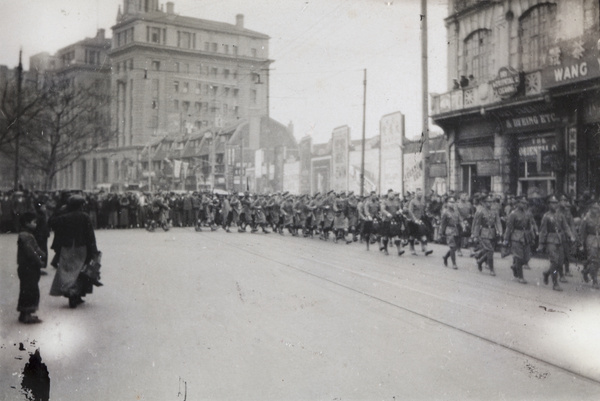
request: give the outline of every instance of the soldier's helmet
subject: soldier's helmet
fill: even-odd
[[[547,201],[549,203],[558,203],[558,198],[557,200],[556,196],[553,195],[549,197]]]
[[[514,199],[519,203],[521,203],[526,205],[528,202],[527,197],[525,196],[518,196]]]

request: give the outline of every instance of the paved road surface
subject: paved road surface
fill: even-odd
[[[97,288],[82,307],[69,310],[66,299],[47,296],[54,272],[41,278],[40,325],[27,326],[17,323],[16,235],[0,235],[0,253],[3,257],[0,272],[0,399],[23,400],[20,374],[30,353],[38,347],[51,375],[51,400],[472,400],[592,400],[600,396],[600,294],[574,277],[561,294],[539,283],[544,261],[535,260],[526,275],[528,286],[511,281],[508,259],[498,262],[496,278],[478,272],[472,259],[459,257],[459,271],[441,267],[442,246],[435,246],[433,256],[385,256],[373,249],[367,253],[361,244],[349,245],[276,235],[200,232],[181,227],[168,232],[136,230],[97,231],[97,242],[103,253],[103,287]]]

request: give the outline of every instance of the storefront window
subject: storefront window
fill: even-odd
[[[477,173],[477,166],[478,165],[474,164],[461,165],[462,171],[462,191],[467,193],[471,196],[475,193],[484,191],[489,192],[491,191],[491,176],[479,176]]]
[[[519,141],[519,177],[518,194],[522,194],[530,197],[544,197],[554,193],[555,187],[556,172],[552,171],[550,166],[546,166],[542,164],[542,156],[549,153],[553,153],[557,150],[555,137],[552,135],[536,135],[530,138],[526,138]]]

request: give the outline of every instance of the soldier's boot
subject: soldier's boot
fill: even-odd
[[[450,252],[446,252],[448,253],[442,257],[443,259],[443,263],[446,268],[448,265],[447,260],[449,256]]]
[[[452,263],[452,268],[456,270],[458,268],[456,264],[456,256],[454,252],[450,251],[450,256]]]
[[[496,276],[494,269],[493,257],[487,257],[487,260],[490,271],[490,275],[492,276]]]
[[[366,250],[369,251],[370,245],[370,238],[369,234],[366,234],[364,237],[366,244]]]
[[[411,252],[411,256],[412,255],[416,256],[417,254],[415,248],[415,240],[413,239],[409,239],[409,248]]]
[[[394,242],[394,243],[396,246],[398,254],[398,256],[402,256],[405,252],[402,248],[401,250],[401,241],[398,239],[397,238]]]
[[[485,262],[485,258],[484,257],[480,257],[478,258],[477,259],[477,266],[479,271],[482,272],[483,264]]]
[[[558,291],[562,291],[562,289],[559,285],[557,278],[558,278],[558,274],[556,270],[552,273],[553,289],[553,290]]]
[[[543,281],[545,285],[548,285],[549,280],[548,280],[550,273],[546,271],[544,272],[543,273]]]

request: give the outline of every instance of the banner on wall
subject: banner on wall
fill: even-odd
[[[335,129],[332,134],[332,189],[338,192],[348,190],[349,170],[349,162],[350,130],[348,126],[343,126]]]
[[[415,192],[417,188],[422,188],[423,178],[423,160],[422,153],[418,152],[416,153],[409,153],[404,155],[404,190],[407,192]]]
[[[402,176],[403,176],[402,165],[402,150],[404,135],[404,115],[400,112],[395,112],[382,117],[380,121],[380,148],[381,190],[386,192],[389,188],[397,191],[401,191],[403,187]]]

